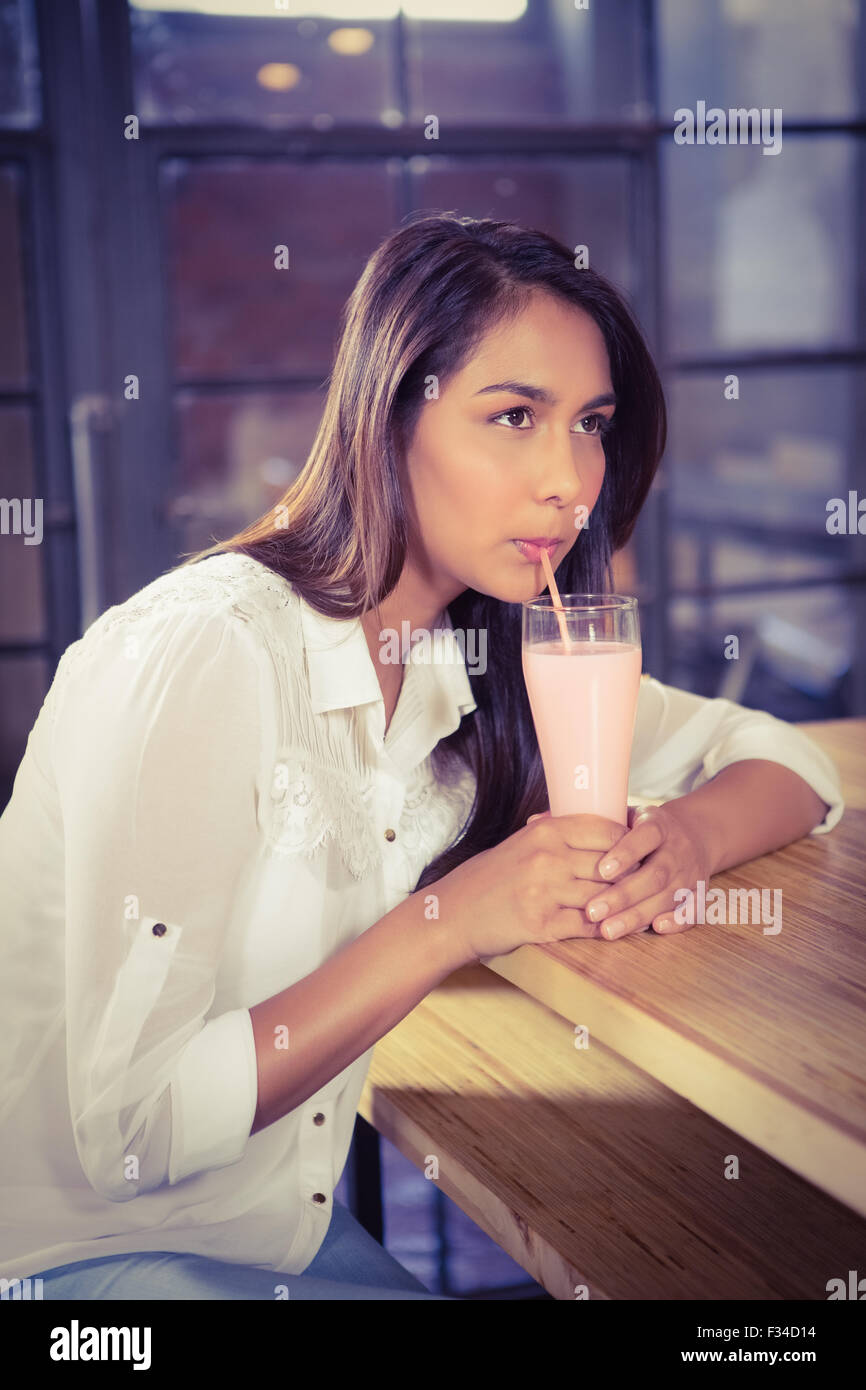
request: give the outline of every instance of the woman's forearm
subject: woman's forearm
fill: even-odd
[[[257,1059],[258,1097],[251,1135],[269,1125],[304,1102],[387,1033],[448,975],[473,959],[457,937],[442,922],[425,918],[425,892],[410,895],[306,977],[250,1008]]]
[[[829,807],[804,779],[787,767],[769,760],[749,759],[731,764],[698,789],[666,804],[672,808],[685,811],[700,827],[711,858],[712,873],[717,873],[780,848],[806,835],[823,819]]]

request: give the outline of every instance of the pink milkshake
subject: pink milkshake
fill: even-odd
[[[545,772],[552,816],[576,813],[597,814],[627,826],[628,775],[642,664],[641,645],[613,640],[572,641],[572,651],[566,651],[561,640],[549,640],[523,645],[523,672]]]

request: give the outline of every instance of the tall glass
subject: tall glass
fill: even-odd
[[[627,826],[629,764],[637,707],[642,661],[637,598],[612,594],[560,594],[564,612],[558,616],[550,594],[522,604],[522,657],[523,673],[544,768],[551,811],[553,816],[576,813],[597,814]],[[570,650],[563,643],[559,617],[565,622]]]

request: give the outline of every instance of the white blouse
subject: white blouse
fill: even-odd
[[[467,769],[446,783],[433,779],[430,752],[476,707],[459,643],[452,639],[450,660],[409,661],[387,736],[382,694],[361,622],[321,617],[286,582],[248,556],[221,554],[162,576],[104,614],[64,652],[27,744],[0,827],[0,1276],[23,1278],[71,1261],[135,1251],[189,1252],[291,1273],[302,1273],[321,1246],[348,1151],[372,1047],[297,1108],[252,1136],[258,1070],[249,1008],[311,973],[410,894],[423,868],[460,834],[473,807],[474,777]],[[844,808],[836,767],[802,732],[771,716],[646,680],[641,682],[629,782],[631,805],[683,795],[738,759],[769,758],[798,772],[831,808],[812,835],[835,827]]]

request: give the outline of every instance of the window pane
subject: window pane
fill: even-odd
[[[18,169],[4,165],[0,170],[0,306],[0,389],[13,390],[25,389],[30,385],[29,357],[26,324],[21,228],[23,197],[23,181]]]
[[[856,296],[851,289],[858,284],[857,237],[858,162],[864,157],[863,141],[850,138],[786,136],[781,154],[765,158],[759,145],[720,146],[674,145],[672,138],[662,144],[664,225],[662,234],[670,296],[669,347],[675,355],[704,354],[719,350],[756,350],[852,346],[857,343]]]
[[[176,492],[166,506],[166,517],[177,530],[177,553],[203,548],[234,533],[276,504],[307,459],[321,416],[325,398],[324,390],[296,390],[234,394],[179,392],[176,403],[176,430],[180,448]]]
[[[0,647],[3,643],[43,639],[46,634],[44,580],[42,562],[44,531],[44,499],[36,497],[33,469],[32,433],[30,411],[22,407],[0,407]]]
[[[393,24],[366,19],[367,5],[354,7],[362,17],[358,23],[299,16],[293,0],[286,12],[276,13],[276,5],[237,4],[239,14],[225,16],[159,9],[129,0],[136,109],[143,123],[217,123],[268,125],[330,125],[333,121],[365,123],[392,117],[397,95],[394,89]]]
[[[866,389],[866,370],[828,367],[777,371],[750,370],[739,378],[740,399],[725,400],[723,376],[686,375],[675,379],[668,393],[672,421],[664,468],[668,479],[672,538],[671,581],[674,588],[733,585],[835,575],[859,564],[860,537],[828,533],[828,501],[835,497],[846,499],[860,457],[855,430],[857,403]]]
[[[178,381],[204,377],[234,379],[286,373],[327,373],[331,369],[340,313],[369,255],[398,221],[394,171],[382,162],[325,160],[301,165],[285,160],[235,160],[167,161],[162,168],[174,359]],[[288,248],[288,269],[275,268],[275,247]]]
[[[430,210],[455,209],[462,215],[513,220],[541,228],[560,239],[568,248],[586,244],[590,264],[632,293],[637,273],[628,250],[630,164],[626,157],[514,160],[505,158],[460,160],[443,157],[415,156],[409,162],[414,178],[413,195],[416,206]]]
[[[680,599],[670,605],[673,659],[669,683],[713,698],[727,689],[728,697],[753,708],[764,708],[781,718],[792,721],[850,716],[847,695],[855,653],[855,625],[850,588],[829,587],[816,589],[721,598],[704,604]],[[738,659],[725,659],[724,651],[730,635],[737,635],[740,646]]]
[[[864,21],[862,0],[715,0],[658,0],[658,60],[662,111],[672,118],[677,107],[695,108],[696,99],[704,99],[708,108],[782,108],[785,118],[852,117],[863,111],[863,95],[857,83],[857,53],[862,41],[858,30]]]
[[[519,121],[524,124],[562,120],[641,120],[651,114],[641,63],[645,6],[641,0],[612,0],[577,11],[573,0],[406,0],[403,5],[409,112],[400,110],[402,84],[397,55],[397,0],[359,0],[344,4],[288,3],[281,13],[275,0],[237,0],[237,14],[186,13],[178,0],[130,0],[136,106],[143,122],[215,122],[328,126],[332,123],[424,121],[430,113],[452,122]]]
[[[42,118],[40,76],[35,21],[32,0],[0,0],[0,128],[31,128],[40,124]]]
[[[530,0],[524,15],[510,22],[453,24],[407,21],[407,53],[412,121],[423,122],[429,114],[438,115],[447,131],[448,122],[505,122],[523,125],[542,122],[645,119],[650,113],[640,62],[644,7],[639,0],[617,0],[578,11],[573,0]]]
[[[50,682],[48,662],[42,657],[4,657],[0,653],[0,814],[4,808],[12,789],[12,783],[25,750],[28,735],[38,715]]]

